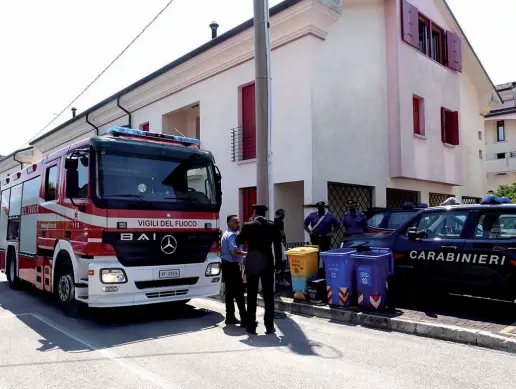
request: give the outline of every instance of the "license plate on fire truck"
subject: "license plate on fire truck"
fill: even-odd
[[[176,278],[180,276],[180,270],[178,269],[169,269],[167,270],[160,270],[159,273],[159,278],[162,279]]]

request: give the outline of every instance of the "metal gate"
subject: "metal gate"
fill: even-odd
[[[463,196],[462,199],[462,204],[480,204],[481,200],[481,198],[471,197],[467,196]]]
[[[440,205],[446,200],[450,197],[453,197],[453,195],[447,194],[429,193],[429,206],[432,207],[438,206]]]
[[[328,183],[328,203],[329,211],[341,221],[342,221],[347,211],[346,201],[351,200],[358,201],[357,210],[364,211],[372,207],[373,192],[373,188],[371,187],[343,184],[333,183]],[[332,248],[338,247],[343,239],[344,237],[344,230],[342,227],[332,238]]]
[[[401,208],[405,202],[409,202],[416,206],[419,204],[420,193],[419,192],[404,190],[387,188],[386,195],[387,200],[386,203],[387,208]]]

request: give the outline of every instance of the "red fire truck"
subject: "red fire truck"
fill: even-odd
[[[55,293],[67,314],[76,315],[84,302],[91,307],[114,307],[176,301],[182,303],[194,298],[215,295],[220,291],[221,269],[219,250],[218,214],[221,204],[221,175],[210,152],[200,149],[198,139],[152,133],[114,126],[105,135],[96,136],[69,146],[48,156],[41,161],[1,181],[0,248],[0,270],[6,273],[11,288],[17,288],[22,280],[44,291]]]

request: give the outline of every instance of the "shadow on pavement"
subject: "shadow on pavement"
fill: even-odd
[[[276,328],[280,330],[283,335],[274,334],[268,335],[252,335],[240,342],[252,347],[288,347],[290,351],[299,355],[308,356],[313,356],[336,359],[342,357],[340,351],[328,345],[318,342],[310,341],[300,326],[288,316],[282,313],[276,313],[275,324]]]
[[[66,352],[88,352],[92,349],[80,341],[84,337],[88,344],[92,345],[97,349],[103,349],[112,347],[207,330],[214,328],[224,319],[220,313],[204,309],[198,309],[190,305],[157,304],[137,307],[106,309],[85,309],[80,317],[76,319],[69,318],[61,310],[51,295],[39,291],[30,287],[24,287],[22,291],[12,291],[6,282],[0,282],[0,306],[15,315],[19,321],[41,336],[36,349],[42,352],[58,348]],[[75,334],[79,334],[79,340],[73,338]],[[4,322],[0,321],[0,328]]]

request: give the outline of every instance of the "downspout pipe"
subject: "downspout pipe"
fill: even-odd
[[[23,170],[23,162],[20,161],[16,159],[16,153],[18,152],[15,152],[13,156],[13,159],[14,161],[19,163],[20,165],[20,170]]]
[[[91,122],[89,120],[89,113],[87,113],[85,121],[86,121],[86,123],[93,127],[95,130],[96,135],[98,136],[99,134],[99,128]]]
[[[130,112],[120,105],[120,98],[121,98],[120,94],[117,98],[117,106],[128,115],[128,128],[132,128],[132,119],[131,112]]]

